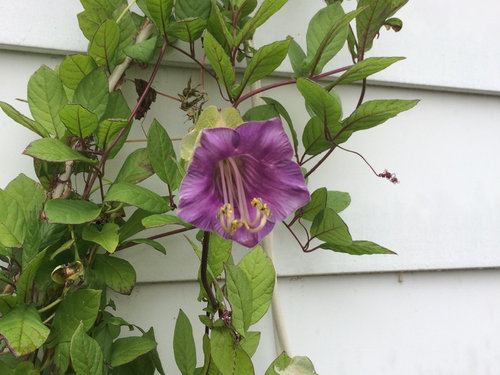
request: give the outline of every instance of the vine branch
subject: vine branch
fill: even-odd
[[[167,44],[167,40],[168,39],[164,38],[163,44],[157,61],[154,68],[149,80],[143,92],[132,111],[127,120],[130,124],[120,130],[113,140],[106,149],[105,149],[97,167],[90,177],[83,194],[81,199],[86,200],[89,196],[92,188],[99,173],[102,169],[109,154],[113,148],[118,142],[119,140],[127,130],[134,118],[139,108],[147,94],[159,70],[164,55],[166,51]]]
[[[210,232],[205,230],[202,243],[202,253],[200,270],[201,276],[201,280],[204,288],[207,294],[209,300],[214,310],[217,310],[218,304],[215,296],[208,280],[207,274],[208,262],[209,243],[210,239]]]
[[[234,108],[237,108],[240,103],[253,96],[268,90],[279,87],[296,83],[297,79],[291,79],[284,81],[275,83],[264,86],[258,89],[252,91],[242,96],[235,101],[233,105]],[[309,77],[309,79],[314,80],[318,80],[337,73],[345,71],[352,67],[352,65],[348,65],[343,67],[326,72],[315,76]]]

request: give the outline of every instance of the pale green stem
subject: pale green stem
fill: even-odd
[[[59,298],[57,299],[48,305],[42,308],[38,309],[38,312],[41,313],[42,313],[49,310],[53,307],[60,303],[63,299],[64,298]]]
[[[138,0],[132,0],[122,12],[116,20],[116,23],[119,23],[121,20],[130,9],[136,2]]]

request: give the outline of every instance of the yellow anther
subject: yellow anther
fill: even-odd
[[[251,205],[254,207],[256,207],[260,206],[262,202],[260,198],[253,198],[251,202]]]
[[[251,202],[251,205],[261,212],[263,214],[268,217],[270,216],[270,210],[266,202],[265,204],[261,198],[253,198]]]
[[[233,234],[235,233],[237,229],[241,228],[241,227],[243,224],[244,223],[240,220],[233,220],[231,223],[231,229],[230,227],[231,234]]]
[[[263,208],[261,210],[265,215],[265,216],[269,217],[271,213],[270,214],[270,210],[267,204],[268,203],[264,203]]]

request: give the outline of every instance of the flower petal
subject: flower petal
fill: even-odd
[[[300,167],[292,161],[293,149],[279,119],[273,119],[263,122],[252,122],[243,124],[235,130],[228,128],[203,129],[200,141],[180,188],[179,217],[203,230],[214,230],[225,238],[231,239],[247,247],[252,247],[259,243],[272,229],[275,223],[284,219],[308,202],[310,198]],[[234,157],[232,164],[236,159],[237,169],[241,175],[244,191],[241,195],[246,201],[250,222],[254,220],[257,211],[250,203],[253,198],[262,198],[263,202],[268,204],[271,214],[263,228],[256,233],[252,233],[243,226],[236,230],[232,235],[225,232],[217,216],[218,211],[225,203],[221,193],[218,178],[218,163],[222,160]],[[233,207],[235,220],[241,218],[238,205],[236,201]]]
[[[243,154],[249,154],[253,156],[258,160],[265,162],[276,162],[282,160],[290,160],[293,155],[293,150],[288,137],[284,130],[280,118],[274,118],[269,120],[261,122],[251,122],[245,123],[236,128],[236,132],[239,134],[242,141],[238,148],[238,153]]]
[[[196,161],[202,165],[213,168],[217,162],[231,156],[235,155],[237,153],[237,149],[240,144],[240,135],[235,130],[228,128],[215,128],[211,129],[204,129],[202,132],[199,145],[195,151],[192,164]]]
[[[218,221],[216,217],[217,211],[223,204],[220,198],[217,190],[211,179],[199,175],[199,173],[191,171],[192,172],[186,175],[181,185],[180,192],[180,200],[178,206],[178,216],[186,222],[190,223],[199,228],[205,230],[212,230]]]
[[[218,161],[233,155],[239,142],[239,136],[234,130],[227,128],[216,128],[214,129],[206,129],[202,131],[199,145],[196,149],[192,161],[182,182],[179,193],[180,199],[178,207],[179,211],[178,215],[183,220],[205,230],[213,230],[214,225],[218,220],[216,218],[217,210],[224,204],[216,187],[215,180],[215,169]]]
[[[306,204],[311,199],[302,173],[300,167],[294,162],[290,160],[283,160],[275,164],[266,164],[250,158],[245,158],[244,171],[243,171],[247,189],[255,197],[260,197],[270,207],[271,215],[268,220],[274,222],[282,221],[296,210]]]

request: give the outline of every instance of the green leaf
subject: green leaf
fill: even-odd
[[[258,4],[258,1],[256,0],[242,0],[243,4],[241,8],[240,9],[240,13],[241,13],[240,17],[243,18],[247,16],[254,11]]]
[[[13,369],[3,362],[0,361],[0,373],[4,375],[15,375]]]
[[[324,125],[333,130],[339,127],[338,123],[342,115],[342,109],[340,101],[337,95],[332,91],[333,95],[329,93],[320,85],[310,80],[303,78],[299,78],[297,81],[297,87],[304,98],[306,105],[318,118]],[[331,133],[332,137],[335,133]]]
[[[13,375],[40,375],[39,369],[35,369],[33,363],[32,363],[28,361],[24,361],[24,362],[19,363],[16,367],[13,373]]]
[[[235,80],[235,76],[229,56],[226,53],[224,49],[217,41],[210,32],[206,32],[204,36],[204,50],[216,74],[221,81],[224,87],[231,93],[231,87]]]
[[[268,104],[272,105],[283,119],[285,119],[286,122],[289,128],[293,143],[294,149],[297,155],[298,143],[298,139],[297,134],[295,130],[290,116],[286,109],[277,101],[271,98],[267,97],[262,97],[262,101],[263,100]]]
[[[91,56],[85,55],[77,54],[75,55],[70,55],[65,58],[59,67],[59,74],[62,81],[65,86],[71,89],[76,89],[83,78],[93,71],[97,66]]]
[[[196,349],[191,325],[188,318],[180,308],[177,318],[175,327],[173,344],[174,348],[174,355],[177,366],[183,375],[192,375],[195,373],[196,363]]]
[[[134,375],[139,374],[150,375],[157,374],[155,367],[159,374],[166,375],[161,364],[157,350],[154,349],[144,355],[138,357],[134,360],[128,363],[114,368],[113,370],[113,374],[122,375]],[[153,328],[150,328],[149,331],[144,333],[143,337],[148,339],[155,340]]]
[[[148,135],[147,148],[150,161],[154,171],[162,181],[169,185],[171,190],[175,190],[179,187],[182,177],[180,174],[172,142],[164,127],[155,119],[151,125]]]
[[[349,193],[345,192],[335,191],[328,191],[327,194],[327,204],[326,206],[332,209],[336,212],[338,213],[342,211],[350,205],[351,199]]]
[[[98,144],[101,149],[105,149],[110,146],[113,141],[120,131],[128,125],[128,121],[121,119],[106,119],[102,121],[98,124],[97,132]]]
[[[80,224],[93,221],[98,218],[101,212],[101,207],[89,201],[77,200],[71,200],[58,198],[47,201],[45,208],[45,213],[50,223],[71,224]]]
[[[127,363],[132,361],[136,358],[142,355],[147,353],[156,348],[157,345],[155,341],[152,340],[145,337],[127,337],[118,339],[114,342],[112,347],[111,362],[111,366],[116,367]]]
[[[21,173],[13,180],[9,183],[5,189],[5,193],[18,202],[18,203],[23,210],[26,218],[30,218],[33,213],[37,215],[41,210],[46,197],[45,191],[40,184],[25,175]]]
[[[228,53],[234,45],[233,33],[228,30],[233,30],[232,23],[228,18],[223,15],[224,7],[218,4],[216,0],[211,0],[212,6],[210,15],[207,21],[207,27],[208,31],[221,45]]]
[[[306,58],[306,56],[303,50],[299,44],[295,40],[291,40],[288,51],[288,55],[290,60],[291,65],[296,77],[301,77],[306,75],[303,70],[303,63]]]
[[[208,258],[208,264],[214,276],[215,277],[219,276],[223,270],[224,262],[225,264],[231,255],[232,241],[221,237],[213,231],[210,236]]]
[[[53,359],[55,367],[59,370],[59,373],[65,373],[69,366],[70,356],[70,341],[58,344],[55,348],[54,355],[54,359]]]
[[[120,29],[117,23],[113,20],[107,19],[98,28],[93,36],[89,46],[88,53],[95,61],[100,66],[105,65],[109,72],[111,69],[111,63],[120,39]]]
[[[146,217],[142,220],[142,223],[145,228],[158,227],[166,225],[170,225],[174,224],[183,226],[187,228],[191,227],[191,225],[186,223],[177,216],[173,215],[163,214],[155,214],[150,216]]]
[[[311,72],[314,74],[319,74],[327,62],[331,60],[340,50],[343,46],[347,38],[349,22],[358,14],[364,10],[359,8],[347,14],[345,14],[340,3],[336,2],[318,11],[312,18],[309,24],[306,36],[307,44],[307,57],[303,64],[302,71],[307,72]]]
[[[148,361],[152,363],[156,368],[160,375],[165,375],[165,372],[161,363],[161,361],[156,347],[155,349],[148,353],[146,357],[148,358]],[[156,340],[154,330],[152,326],[147,332],[143,334],[143,337],[148,338],[156,342]]]
[[[265,254],[260,246],[257,246],[243,257],[237,266],[245,272],[250,282],[252,293],[252,314],[250,324],[254,324],[261,319],[268,309],[272,298],[275,281],[275,273],[273,265],[270,259]]]
[[[25,233],[25,215],[22,208],[15,199],[13,199],[7,192],[0,189],[0,243],[5,247],[20,247],[24,239]]]
[[[39,315],[36,309],[33,305],[19,305],[6,314],[0,320],[0,334],[4,336],[10,346],[16,353],[19,356],[25,355],[32,352],[41,346],[47,339],[50,330],[43,324]]]
[[[237,34],[235,41],[235,45],[240,45],[241,41],[242,42],[250,37],[257,28],[264,23],[285,4],[288,0],[264,0],[255,14],[255,15],[248,20]]]
[[[158,38],[157,36],[152,36],[152,37],[139,43],[133,44],[125,48],[125,53],[129,56],[134,59],[145,63],[149,63],[153,59],[156,49]]]
[[[247,332],[245,336],[241,342],[241,346],[251,358],[254,354],[258,346],[260,340],[261,334],[260,332]]]
[[[96,160],[89,159],[80,153],[65,145],[64,143],[57,139],[51,138],[43,138],[31,142],[23,152],[23,154],[31,156],[38,159],[54,162],[75,161],[83,161],[90,164],[97,164]]]
[[[78,85],[75,91],[73,99],[75,103],[81,105],[88,110],[96,114],[100,120],[106,110],[109,98],[109,84],[106,76],[102,70],[98,68],[85,76]]]
[[[118,244],[119,240],[119,225],[112,223],[105,223],[100,231],[96,225],[87,226],[83,228],[82,234],[82,238],[85,240],[97,243],[110,253],[114,252]]]
[[[135,184],[144,180],[151,176],[154,172],[150,162],[148,153],[146,148],[142,148],[135,150],[127,156],[127,158],[123,164],[114,182],[123,182]]]
[[[146,210],[138,209],[133,212],[133,213],[127,221],[121,226],[119,236],[120,242],[121,242],[130,237],[140,232],[145,229],[142,223],[142,219],[152,214]]]
[[[90,41],[98,28],[109,16],[111,14],[108,12],[104,12],[98,7],[87,9],[77,15],[79,26],[83,33],[86,38]]]
[[[81,3],[84,9],[93,9],[98,10],[107,15],[112,14],[117,8],[121,7],[126,4],[125,0],[80,0]]]
[[[26,228],[25,233],[23,244],[23,248],[21,256],[21,263],[24,269],[28,264],[38,253],[42,247],[43,239],[49,237],[41,231],[49,226],[45,221],[39,221],[40,213],[33,210],[31,214],[27,219],[25,227]]]
[[[330,244],[341,245],[351,245],[352,239],[345,223],[335,211],[329,208],[326,208],[318,213],[315,217],[311,225],[310,233],[312,238],[317,238]]]
[[[204,364],[202,370],[202,374],[213,375],[219,375],[220,372],[219,372],[214,363],[214,362],[211,357],[211,342],[209,338],[208,334],[204,334],[203,339],[203,346]],[[199,375],[198,371],[195,375]]]
[[[69,131],[74,135],[82,138],[86,138],[95,131],[98,125],[98,120],[96,115],[83,107],[79,105],[75,104],[68,104],[63,107],[59,113],[61,120]]]
[[[1,294],[0,297],[0,312],[3,316],[7,314],[17,303],[17,296],[5,294]]]
[[[129,295],[136,283],[136,272],[129,262],[123,259],[102,254],[96,254],[93,269],[98,276],[100,280],[104,281],[108,287],[119,293]]]
[[[122,91],[114,91],[109,94],[109,98],[107,106],[103,118],[110,119],[126,119],[130,116],[131,112],[130,108],[129,108],[126,100],[123,95]]]
[[[127,55],[124,50],[135,43],[135,40],[139,30],[135,23],[131,13],[127,11],[123,15],[118,25],[120,33],[119,41],[112,61],[110,65],[114,68],[117,65],[123,62]],[[124,11],[125,7],[125,6],[119,8],[113,13],[112,18],[117,19],[120,14]]]
[[[43,66],[32,75],[28,83],[28,101],[29,107],[35,121],[41,125],[49,134],[61,137],[64,135],[64,126],[59,117],[59,111],[67,102],[67,98],[61,81],[57,73],[45,66]]]
[[[222,375],[240,375],[254,374],[253,366],[250,357],[240,346],[235,344],[229,330],[225,327],[218,327],[211,330],[210,349],[211,355],[215,364]]]
[[[188,18],[181,20],[170,23],[167,28],[167,33],[183,41],[188,42],[193,42],[200,38],[207,25],[207,20],[200,18]]]
[[[176,18],[181,19],[192,17],[199,17],[205,19],[209,18],[211,6],[210,0],[177,0],[175,6],[175,10],[174,10]]]
[[[302,137],[302,142],[304,146],[306,154],[311,155],[316,155],[332,147],[333,144],[325,138],[324,124],[317,116],[313,116],[307,123],[304,129]],[[340,131],[340,126],[336,126],[334,127],[328,127],[330,134]]]
[[[361,255],[384,254],[396,254],[396,253],[379,245],[369,241],[362,241],[354,241],[349,245],[340,245],[328,243],[325,243],[320,246],[321,248],[331,250],[336,252],[347,253],[353,255]]]
[[[167,26],[170,20],[173,4],[173,0],[147,0],[146,3],[152,20],[155,25],[160,32],[165,35]]]
[[[112,184],[104,201],[115,201],[120,202],[141,208],[152,213],[162,213],[168,211],[170,208],[167,202],[161,197],[155,193],[143,187],[123,182]]]
[[[231,323],[234,328],[240,335],[245,336],[247,330],[251,323],[252,317],[252,304],[253,300],[252,291],[252,287],[245,271],[236,266],[226,265],[225,269],[226,279],[227,298],[231,306],[232,315],[231,316]]]
[[[152,247],[163,254],[166,254],[166,250],[164,246],[158,242],[147,238],[135,238],[130,240],[123,243],[123,245],[130,243],[144,244],[148,245]]]
[[[269,119],[274,118],[279,116],[279,114],[274,106],[269,104],[265,104],[261,105],[255,106],[247,110],[243,117],[244,121],[264,121]]]
[[[309,358],[302,356],[296,356],[292,358],[287,366],[277,372],[280,375],[298,375],[296,374],[305,375],[317,375],[317,374],[311,361]]]
[[[103,354],[97,341],[90,337],[86,334],[82,323],[81,322],[72,337],[70,347],[70,354],[73,367],[75,371],[76,375],[99,375],[103,373]]]
[[[151,20],[152,18],[152,16],[151,16],[147,6],[147,0],[137,0],[136,3],[136,4],[145,16],[147,18]],[[140,26],[141,26],[145,23],[141,21]],[[133,15],[136,13],[132,13]],[[136,23],[137,25],[137,20]]]
[[[99,310],[101,295],[101,290],[85,289],[80,289],[67,295],[65,299],[61,302],[56,311],[51,330],[47,343],[48,347],[51,348],[61,343],[69,343],[77,327],[82,321],[84,330],[87,331],[93,326]]]
[[[333,82],[326,87],[326,90],[330,90],[334,87],[341,84],[346,84],[361,80],[386,68],[396,62],[404,59],[404,57],[371,57],[364,60],[360,61],[354,65]]]
[[[356,17],[356,28],[358,39],[359,55],[363,56],[365,52],[371,49],[375,37],[379,32],[380,29],[384,24],[387,18],[391,17],[398,10],[408,2],[408,0],[359,0],[357,8],[368,8]]]
[[[287,352],[282,352],[271,364],[267,370],[265,374],[266,375],[279,375],[277,371],[283,370],[284,369],[290,364],[291,360],[291,358],[285,353]]]
[[[368,129],[381,124],[387,120],[395,116],[401,112],[411,109],[420,101],[418,100],[401,100],[395,99],[393,100],[378,100],[368,101],[362,104],[346,119],[342,121],[342,133],[338,140],[339,143],[347,140],[353,132],[361,130]]]
[[[17,303],[29,303],[31,300],[31,295],[30,295],[34,280],[45,256],[46,250],[39,252],[27,265],[25,265],[22,273],[18,280],[16,289],[17,295]]]
[[[234,89],[236,97],[237,96],[241,95],[242,91],[249,85],[265,77],[271,73],[277,68],[278,68],[287,55],[290,39],[279,41],[263,46],[257,50],[248,64],[244,72],[240,85]]]
[[[297,211],[297,215],[301,216],[303,219],[307,220],[312,221],[317,214],[321,211],[326,208],[328,195],[327,190],[324,186],[314,191],[311,195],[311,200],[304,206]]]
[[[18,111],[7,103],[0,101],[0,107],[8,117],[30,130],[36,133],[42,137],[49,137],[49,132],[42,126],[31,119],[27,117]]]

